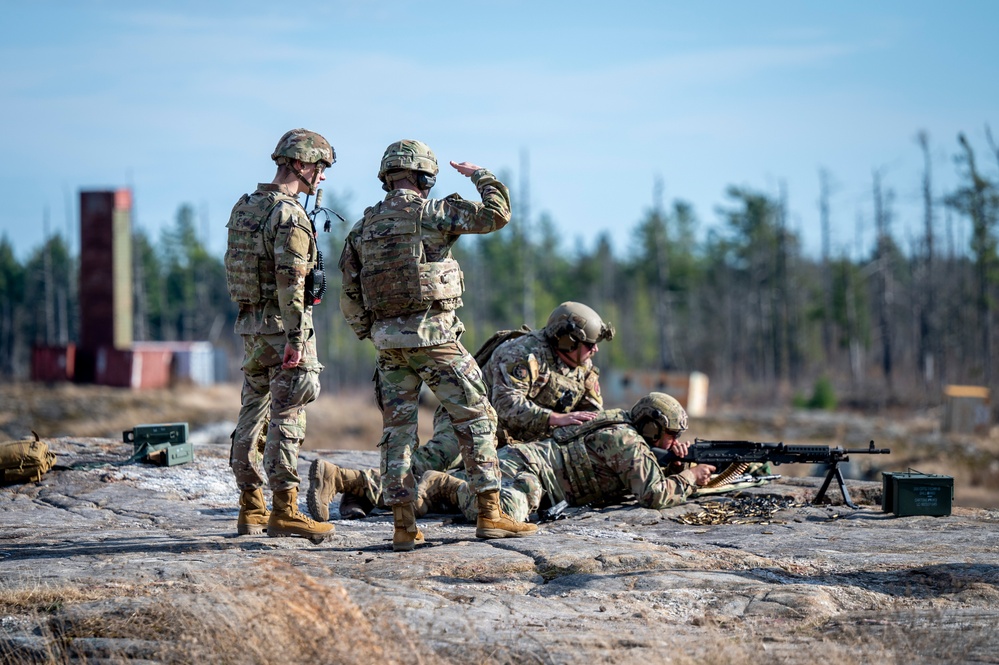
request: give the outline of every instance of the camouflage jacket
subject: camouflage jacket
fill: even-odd
[[[346,240],[339,264],[343,276],[340,304],[343,315],[359,339],[371,338],[377,348],[416,348],[437,345],[455,341],[465,329],[453,307],[445,309],[435,304],[428,310],[380,319],[365,306],[361,283],[362,264],[359,244],[364,218],[354,225]],[[510,199],[508,189],[487,169],[479,169],[471,177],[482,198],[482,203],[466,201],[455,193],[443,199],[423,199],[418,193],[402,189],[389,191],[382,207],[408,208],[415,201],[419,202],[424,254],[431,260],[439,260],[449,254],[451,247],[460,235],[469,233],[484,234],[503,228],[510,221]]]
[[[578,438],[561,443],[548,439],[532,443],[513,444],[498,450],[504,475],[515,474],[517,465],[538,475],[553,505],[565,498],[572,506],[590,503],[605,504],[633,495],[642,507],[658,509],[681,504],[697,488],[693,472],[686,470],[667,476],[641,435],[626,421],[626,411],[616,410],[603,413],[611,417],[606,427],[593,430]]]
[[[258,207],[261,218],[270,207],[270,212],[266,219],[260,219],[258,254],[244,257],[238,260],[258,262],[254,266],[267,266],[258,275],[263,298],[255,304],[241,303],[233,331],[239,334],[285,334],[287,341],[299,350],[303,349],[305,332],[313,329],[312,308],[305,305],[305,278],[316,262],[317,246],[311,223],[304,208],[297,200],[283,199],[271,208],[270,202],[275,192],[291,196],[281,186],[269,183],[260,183],[253,194],[243,196],[233,209],[233,217],[239,210],[246,211]],[[231,232],[228,255],[233,247]]]
[[[559,357],[545,337],[542,329],[507,341],[496,348],[483,370],[490,400],[497,413],[499,425],[508,439],[519,441],[537,441],[550,434],[549,417],[552,412],[565,413],[573,411],[600,411],[603,405],[599,382],[599,371],[588,358],[584,364],[571,368]]]

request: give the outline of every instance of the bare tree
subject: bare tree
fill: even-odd
[[[918,291],[921,295],[919,315],[919,365],[925,385],[929,388],[935,378],[939,339],[936,329],[936,277],[934,233],[934,209],[932,189],[932,161],[930,153],[928,136],[925,131],[920,131],[916,136],[924,157],[924,170],[922,186],[922,192],[924,211],[924,233],[922,269],[917,279]]]
[[[876,229],[877,233],[875,255],[878,319],[882,351],[882,373],[890,388],[892,383],[893,359],[893,331],[891,309],[894,296],[893,282],[890,267],[890,251],[891,243],[890,228],[891,216],[890,209],[891,191],[883,192],[880,171],[875,170],[873,176],[873,191]]]
[[[819,173],[820,183],[820,194],[819,203],[821,234],[821,262],[823,294],[822,340],[826,363],[831,363],[833,359],[832,302],[832,276],[830,263],[831,249],[830,208],[829,200],[830,196],[830,179],[829,172],[821,168]]]

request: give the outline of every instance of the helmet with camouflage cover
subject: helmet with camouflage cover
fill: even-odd
[[[322,162],[328,167],[336,162],[335,152],[327,140],[319,134],[311,131],[299,128],[288,131],[280,139],[271,157],[279,165],[286,164],[295,159],[308,164]]]
[[[647,396],[640,399],[631,409],[631,417],[633,425],[650,446],[657,441],[667,432],[678,435],[688,428],[688,417],[686,411],[676,399],[669,395],[657,392],[652,392]]]
[[[545,334],[558,350],[566,352],[574,351],[581,342],[595,344],[601,341],[613,339],[615,332],[613,325],[603,321],[596,311],[585,305],[577,302],[567,301],[556,307],[551,313],[544,329]]]
[[[439,170],[436,158],[433,152],[425,143],[415,140],[401,140],[388,145],[382,157],[378,174],[378,178],[384,183],[386,174],[393,171],[414,171],[436,176]]]

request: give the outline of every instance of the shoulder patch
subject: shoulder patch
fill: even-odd
[[[523,380],[527,379],[528,375],[528,371],[527,367],[522,364],[517,364],[514,368],[512,372],[513,376],[519,379]]]
[[[286,245],[286,249],[300,258],[308,258],[310,255],[310,248],[312,239],[308,232],[300,227],[297,227],[289,233]]]

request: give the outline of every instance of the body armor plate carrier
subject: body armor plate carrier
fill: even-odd
[[[628,411],[616,409],[602,412],[595,419],[579,425],[560,427],[553,432],[552,438],[560,447],[563,453],[566,475],[570,485],[575,505],[583,505],[599,500],[602,495],[591,460],[583,440],[585,436],[602,429],[622,424],[631,424]]]
[[[251,195],[245,195],[238,201],[227,224],[228,232],[227,250],[224,259],[229,294],[232,300],[243,305],[254,305],[263,301],[276,299],[276,288],[274,259],[265,252],[263,232],[268,219],[276,206],[283,202],[292,202],[298,204],[297,199],[278,192],[267,192],[252,204]]]
[[[452,310],[460,306],[464,287],[462,270],[448,249],[439,260],[430,260],[424,247],[421,222],[422,206],[419,202],[413,202],[402,209],[388,210],[380,203],[366,210],[360,235],[359,248],[362,267],[360,277],[364,306],[381,319],[428,310],[436,303],[442,310]]]

